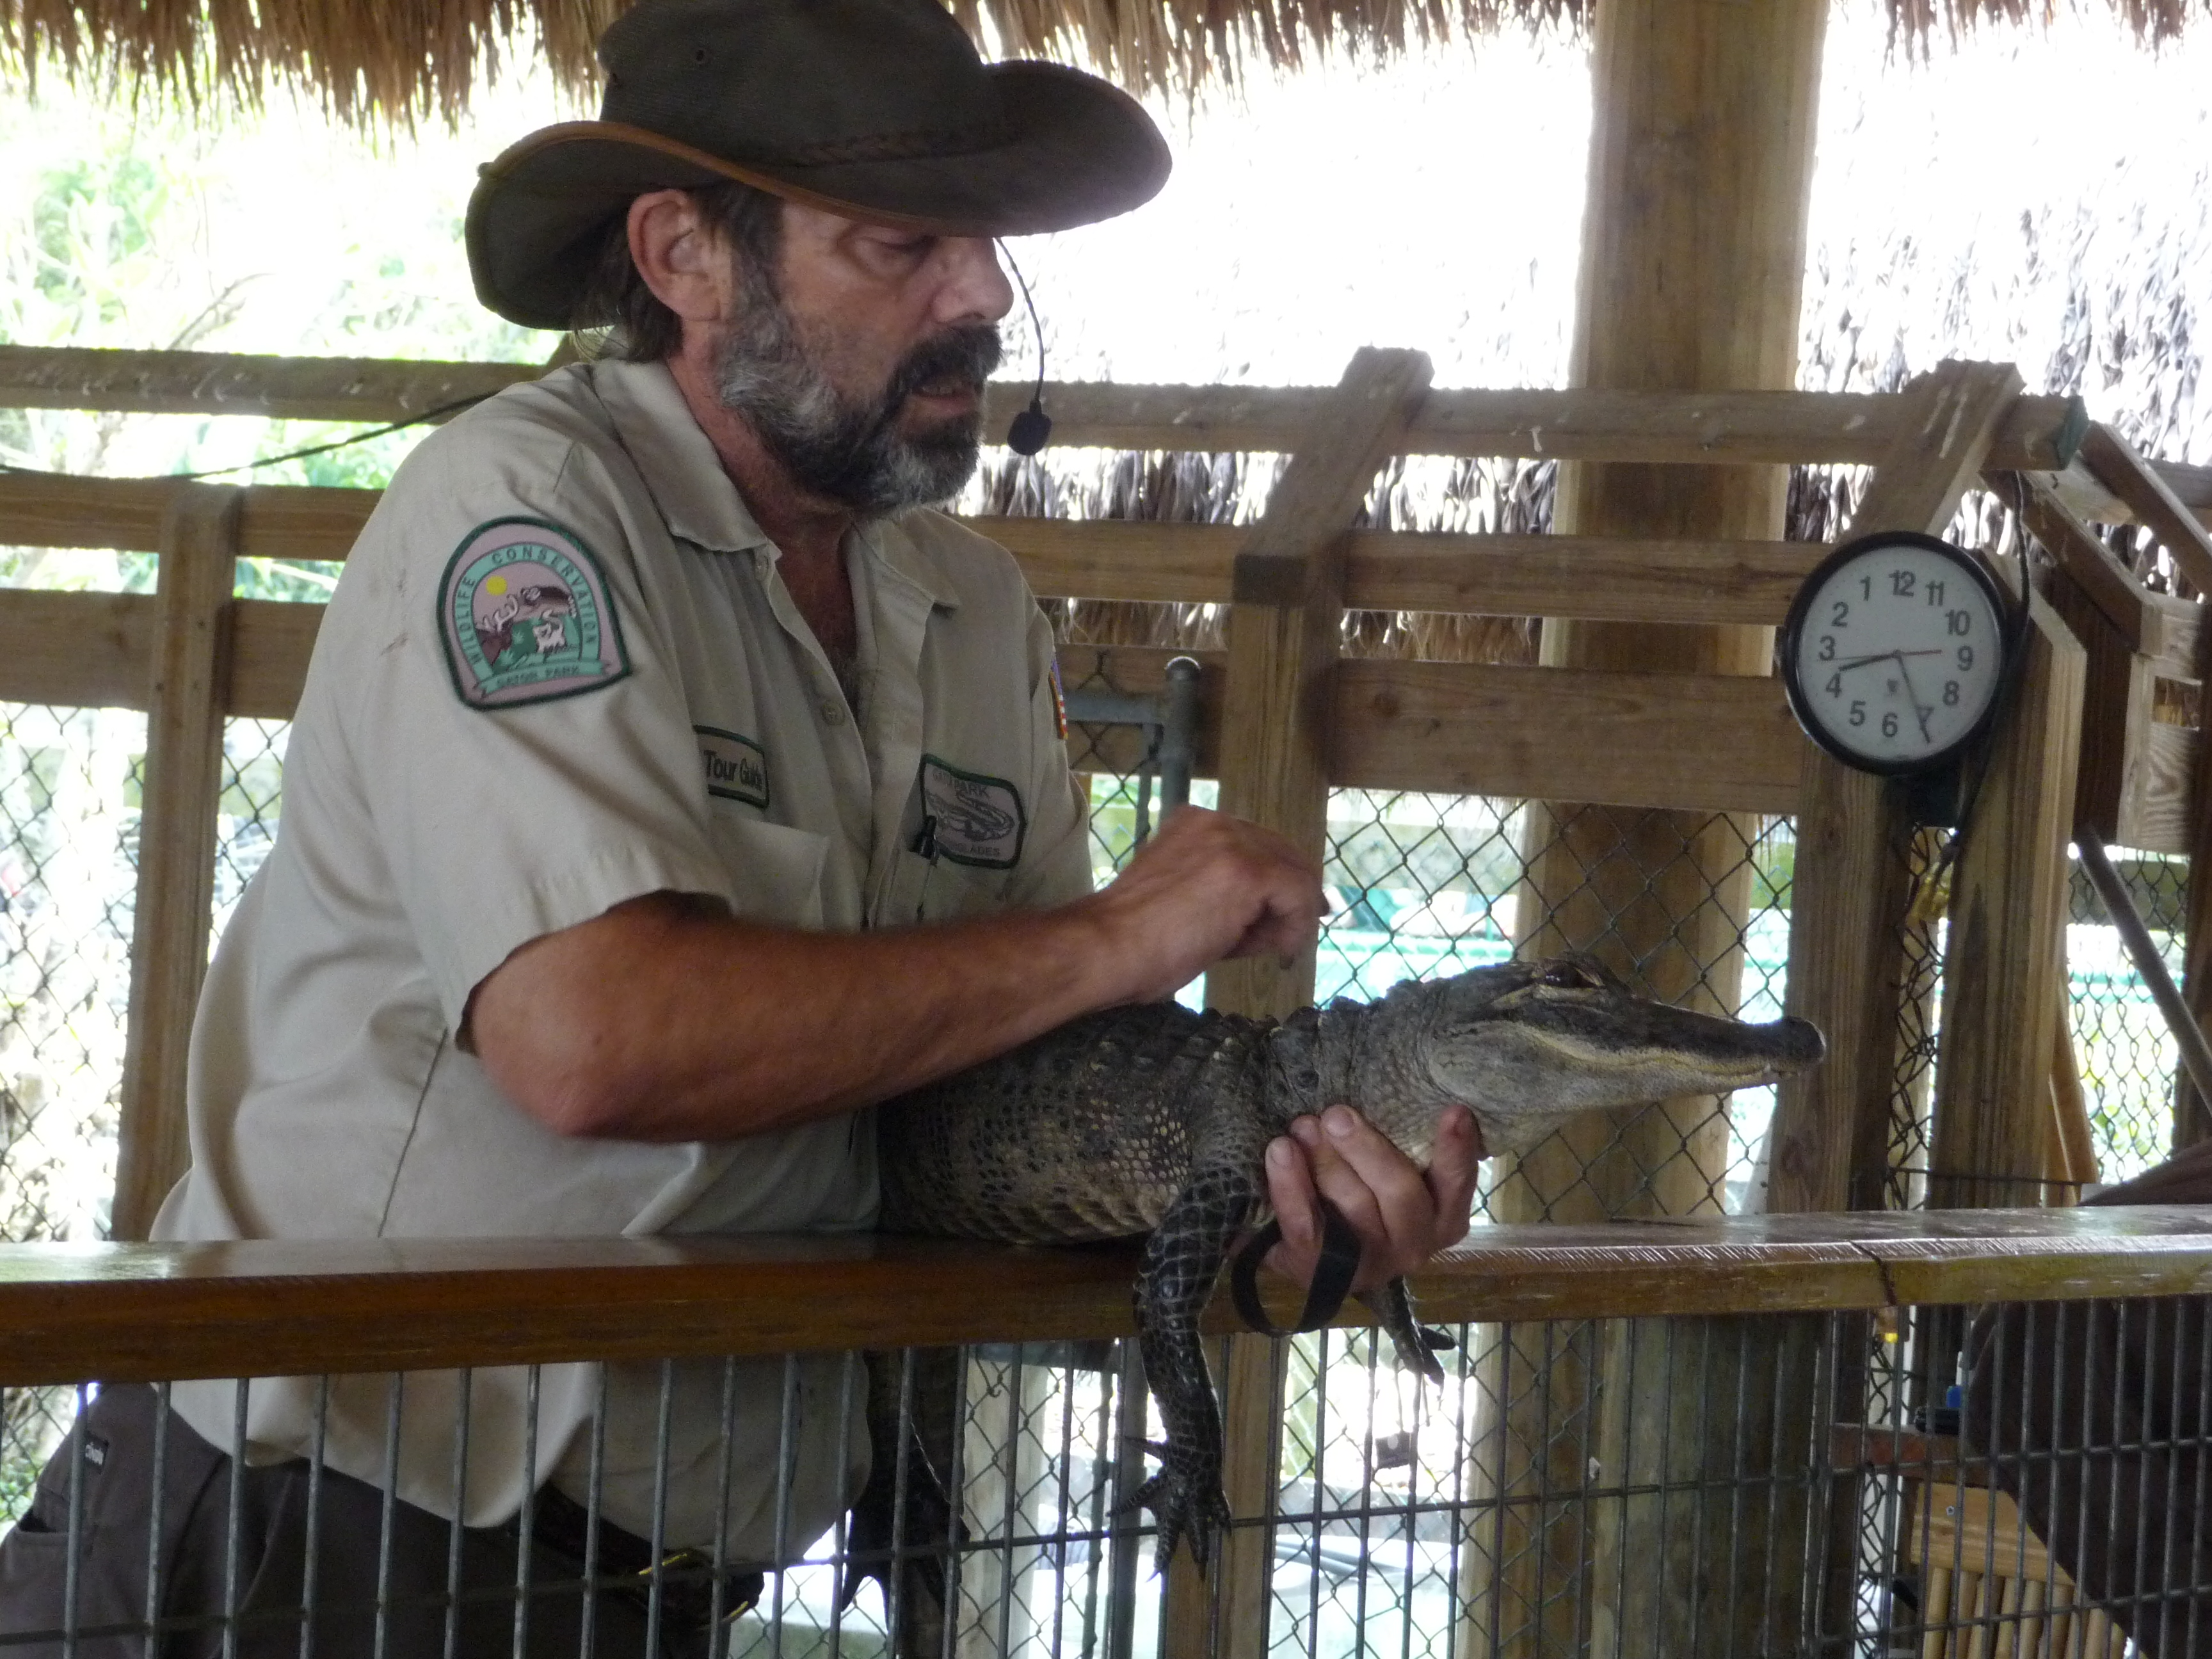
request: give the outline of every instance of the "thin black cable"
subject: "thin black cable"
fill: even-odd
[[[332,452],[456,414],[488,399],[496,394],[485,392],[442,404],[406,419],[378,427],[340,439],[227,466],[186,472],[141,476],[128,481],[192,481],[218,477]],[[71,475],[45,473],[41,470],[0,463],[0,472],[53,477]]]
[[[1006,439],[1006,447],[1023,457],[1035,456],[1048,443],[1053,423],[1042,407],[1042,395],[1045,381],[1045,343],[1040,318],[1029,286],[1003,240],[995,242],[1017,282],[1030,317],[1037,352],[1037,377],[1029,407],[1017,415],[1011,423]]]

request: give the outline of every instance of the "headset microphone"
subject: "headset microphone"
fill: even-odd
[[[1028,310],[1037,342],[1038,368],[1036,385],[1028,408],[1017,414],[1011,423],[1005,441],[1007,447],[1023,457],[1034,457],[1048,443],[1053,424],[1042,406],[1042,392],[1044,382],[1044,339],[1036,306],[1028,286],[1009,252],[1002,241],[998,245],[1014,276]]]

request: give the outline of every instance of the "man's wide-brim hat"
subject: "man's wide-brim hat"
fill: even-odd
[[[578,311],[611,226],[640,192],[735,180],[854,218],[940,235],[998,236],[1062,229],[1120,214],[1148,200],[1164,184],[1171,162],[1161,134],[1134,99],[1093,75],[1043,62],[983,63],[966,33],[934,0],[642,0],[607,29],[598,49],[608,76],[601,119],[552,125],[524,138],[484,167],[468,210],[466,244],[479,298],[495,313],[527,326],[560,330],[607,322]]]

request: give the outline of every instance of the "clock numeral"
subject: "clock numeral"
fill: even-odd
[[[1847,602],[1834,601],[1831,627],[1842,628],[1848,625],[1849,608]]]
[[[1872,580],[1870,576],[1867,576],[1861,579],[1861,582],[1863,592],[1863,599],[1871,599]]]
[[[1928,605],[1932,607],[1941,608],[1944,602],[1945,583],[1939,580],[1931,580],[1924,590]]]
[[[1883,715],[1881,724],[1881,735],[1887,738],[1893,738],[1897,734],[1899,727],[1898,715],[1893,711]]]
[[[1868,718],[1863,701],[1854,701],[1850,707],[1849,717],[1850,722],[1853,726],[1864,726]]]
[[[1916,585],[1916,573],[1908,569],[1893,571],[1891,574],[1893,596],[1909,597],[1914,592]]]
[[[1830,678],[1824,689],[1830,697],[1838,697],[1842,695],[1843,686],[1839,672]]]
[[[1972,647],[1969,646],[1962,646],[1957,648],[1956,656],[1959,668],[1962,672],[1972,670],[1975,659],[1975,654]]]
[[[1821,635],[1820,641],[1818,660],[1826,662],[1834,660],[1836,654],[1836,641],[1833,635]]]
[[[1955,680],[1948,680],[1945,684],[1943,694],[1943,702],[1948,707],[1955,707],[1960,703],[1961,689],[1959,682]]]
[[[1947,611],[1946,620],[1948,630],[1952,635],[1963,636],[1971,633],[1972,618],[1971,612],[1966,610],[1953,610]]]

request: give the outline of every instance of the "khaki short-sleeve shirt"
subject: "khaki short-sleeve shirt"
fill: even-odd
[[[280,832],[211,963],[194,1033],[188,1096],[192,1165],[156,1223],[160,1238],[583,1236],[867,1227],[877,1197],[867,1115],[835,1117],[730,1142],[664,1145],[560,1137],[507,1101],[454,1039],[473,988],[520,945],[655,890],[705,895],[756,921],[842,931],[1062,903],[1089,889],[1085,817],[1065,764],[1048,627],[1007,553],[939,514],[919,510],[855,531],[846,544],[862,641],[852,700],[790,599],[777,560],[662,366],[599,362],[507,391],[428,439],[399,470],[356,546],[328,608],[289,744]],[[524,1493],[523,1373],[487,1370],[472,1379],[466,1491],[452,1490],[457,1378],[410,1376],[403,1394],[400,1496],[477,1525],[511,1516]],[[800,1545],[842,1504],[866,1456],[839,1401],[837,1365],[807,1364],[799,1397],[801,1475],[785,1529]],[[610,1520],[647,1531],[658,1367],[641,1378],[610,1367],[605,1494]],[[744,1367],[731,1553],[759,1557],[768,1543],[782,1364]],[[680,1382],[669,1540],[694,1545],[715,1508],[720,1364]],[[536,1470],[572,1486],[600,1376],[596,1367],[560,1367],[541,1377]],[[382,1480],[388,1381],[334,1382],[325,1455],[347,1474]],[[264,1379],[252,1388],[246,1449],[254,1462],[301,1455],[314,1440],[313,1384]],[[232,1443],[233,1394],[228,1383],[178,1386],[178,1407],[210,1440]]]

